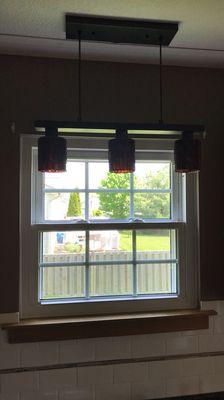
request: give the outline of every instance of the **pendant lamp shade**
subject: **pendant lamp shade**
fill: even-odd
[[[183,132],[183,136],[182,139],[176,141],[174,147],[175,170],[177,172],[187,173],[190,172],[196,172],[200,170],[201,158],[201,142],[197,139],[193,139],[193,132]]]
[[[131,173],[135,171],[135,143],[133,139],[128,138],[127,130],[123,129],[116,130],[116,137],[109,141],[108,157],[109,161],[109,171],[113,173]]]
[[[55,128],[47,128],[46,131],[45,136],[38,138],[38,170],[42,172],[52,172],[50,173],[59,172],[65,172],[66,170],[67,153],[66,140],[63,138],[58,136],[57,129]]]

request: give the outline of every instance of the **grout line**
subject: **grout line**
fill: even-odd
[[[90,366],[90,367],[111,365],[128,364],[147,362],[167,361],[172,360],[183,359],[196,358],[215,357],[224,356],[224,351],[220,351],[216,352],[192,353],[187,354],[171,355],[165,356],[143,357],[127,359],[116,359],[96,361],[83,362],[65,363],[61,363],[49,365],[39,366],[24,367],[16,368],[4,369],[0,369],[0,375],[15,373],[28,372],[34,372],[39,371],[59,369],[80,368]]]

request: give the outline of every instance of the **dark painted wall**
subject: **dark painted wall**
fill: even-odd
[[[1,132],[0,157],[1,191],[0,201],[1,219],[0,241],[1,251],[0,286],[0,312],[11,312],[18,310],[19,246],[19,133],[32,133],[32,121],[40,119],[75,120],[77,115],[77,65],[70,60],[45,59],[9,56],[0,56],[0,110]],[[168,67],[164,71],[164,89],[165,121],[172,123],[205,123],[208,135],[202,149],[202,170],[200,178],[201,261],[201,296],[203,300],[224,299],[224,290],[223,286],[224,276],[223,250],[224,244],[223,179],[224,116],[223,112],[224,98],[224,70]],[[83,66],[83,115],[85,120],[100,121],[110,121],[157,122],[159,117],[158,81],[159,77],[157,66],[129,64],[85,62]],[[16,134],[11,133],[9,128],[11,120],[16,122]]]

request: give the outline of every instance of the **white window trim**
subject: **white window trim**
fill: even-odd
[[[180,272],[180,284],[181,292],[179,297],[169,295],[162,299],[133,298],[126,300],[115,299],[106,301],[92,300],[88,302],[77,302],[66,304],[40,304],[34,299],[38,299],[38,270],[37,265],[39,256],[38,249],[39,232],[57,230],[77,230],[77,224],[65,224],[59,223],[54,225],[54,230],[51,224],[37,224],[38,216],[31,220],[35,210],[31,210],[31,194],[36,197],[37,193],[32,186],[37,183],[32,180],[34,170],[31,174],[32,158],[31,148],[37,145],[37,136],[25,135],[21,137],[21,162],[20,177],[21,181],[20,190],[20,235],[21,239],[20,246],[21,283],[20,300],[20,318],[59,316],[89,315],[94,314],[149,311],[194,308],[198,305],[197,294],[198,296],[199,252],[198,248],[199,238],[198,207],[198,174],[190,174],[186,176],[186,185],[188,189],[186,195],[186,209],[182,215],[175,215],[175,222],[171,221],[143,223],[143,228],[150,228],[163,227],[167,229],[176,228],[180,233],[177,238],[181,255],[179,268]],[[105,147],[107,140],[101,138],[92,140],[76,138],[67,138],[68,149],[75,147],[82,150],[87,147],[99,151],[96,157],[103,154],[106,159]],[[173,148],[173,140],[154,140],[147,141],[157,160],[156,152],[170,152]],[[144,152],[146,145],[146,140],[137,139],[135,147],[141,151],[140,158],[145,159]],[[176,193],[176,201],[182,201],[183,193]],[[176,179],[182,179],[180,174],[175,174]],[[134,228],[134,223],[127,226]]]

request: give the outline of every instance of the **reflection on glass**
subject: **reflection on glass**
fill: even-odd
[[[85,187],[85,164],[84,162],[72,161],[68,161],[66,167],[67,171],[63,173],[45,173],[44,176],[45,177],[44,181],[44,185],[45,189],[84,189]]]
[[[85,268],[82,266],[70,266],[68,267],[59,266],[55,267],[45,267],[41,269],[41,286],[40,297],[42,300],[46,300],[55,299],[84,297],[85,295]]]
[[[142,264],[137,265],[137,294],[146,294],[150,295],[151,294],[175,294],[176,292],[177,268],[176,264],[165,263],[163,264],[152,264]]]
[[[135,189],[158,189],[156,190],[163,189],[170,189],[170,162],[159,162],[161,163],[151,162],[146,163],[136,162],[136,167],[134,175],[134,185]]]
[[[176,259],[176,247],[175,230],[162,230],[157,229],[153,230],[140,230],[136,231],[136,252],[137,252],[136,256],[137,260],[165,260]]]
[[[135,218],[146,219],[170,219],[170,194],[166,193],[134,193],[134,214]]]
[[[127,295],[132,294],[132,265],[106,265],[102,266],[90,266],[90,296],[106,296]]]
[[[101,192],[99,193],[89,193],[89,205],[90,219],[126,219],[130,218],[130,198],[129,194],[123,193],[112,193]]]
[[[72,192],[70,193],[45,193],[45,220],[63,220],[84,219],[85,217],[85,194],[76,192]]]
[[[132,259],[132,235],[131,231],[125,231],[109,230],[104,231],[94,231],[90,232],[89,250],[90,252],[89,256],[91,262],[102,261],[112,261],[124,261]]]
[[[60,231],[56,232],[44,232],[42,235],[42,252],[43,256],[41,261],[44,263],[67,263],[72,262],[79,263],[85,261],[85,235],[86,235],[84,231],[67,231],[63,232]]]

